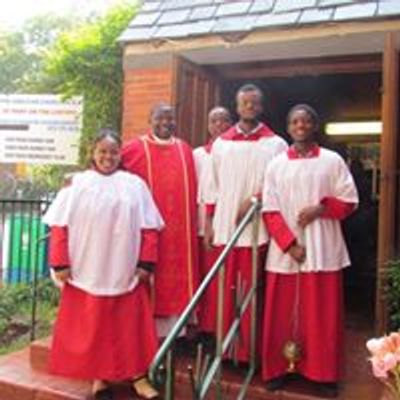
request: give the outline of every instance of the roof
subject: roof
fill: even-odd
[[[144,0],[140,11],[120,38],[120,42],[129,42],[146,41],[152,39],[182,39],[205,35],[244,32],[282,27],[291,28],[296,28],[304,25],[334,23],[346,21],[374,20],[400,16],[400,0]]]

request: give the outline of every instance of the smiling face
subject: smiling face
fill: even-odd
[[[311,114],[307,110],[299,108],[300,109],[296,109],[289,114],[288,123],[288,132],[291,137],[295,143],[309,143],[313,141],[318,127],[317,123]]]
[[[152,113],[150,121],[151,123],[153,133],[159,138],[164,139],[168,139],[175,133],[176,129],[176,123],[173,108],[167,105],[163,105],[156,108]]]
[[[218,107],[210,111],[208,118],[208,129],[211,139],[213,140],[230,128],[231,124],[231,120],[229,112],[223,107]]]
[[[251,90],[249,91],[239,91],[237,95],[237,112],[240,116],[241,120],[251,122],[255,121],[262,112],[263,109],[262,104],[262,94],[257,90]]]
[[[93,149],[92,158],[93,163],[95,167],[99,172],[103,174],[108,175],[112,173],[117,170],[121,159],[120,154],[120,144],[116,140],[109,136],[107,136],[96,142]]]

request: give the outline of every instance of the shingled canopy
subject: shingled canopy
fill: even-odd
[[[258,30],[286,27],[294,28],[305,25],[314,24],[326,24],[347,21],[374,20],[391,18],[400,15],[400,1],[394,0],[292,0],[214,0],[145,0],[139,13],[120,38],[121,42],[135,42],[153,39],[164,39],[173,38],[178,39],[230,32],[250,32]]]

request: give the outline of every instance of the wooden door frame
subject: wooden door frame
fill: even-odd
[[[286,60],[276,61],[256,62],[232,64],[221,64],[208,67],[219,79],[228,80],[249,79],[249,80],[270,78],[283,77],[310,76],[334,74],[357,73],[382,72],[382,56],[378,54],[366,54],[368,55],[343,56],[316,58]]]
[[[224,64],[207,67],[209,71],[221,80],[251,79],[249,80],[279,77],[289,77],[309,75],[322,75],[352,73],[350,74],[377,72],[382,74],[382,82],[383,88],[381,106],[383,129],[380,145],[381,152],[380,159],[381,173],[378,236],[378,247],[376,285],[375,314],[375,326],[377,331],[382,332],[386,330],[387,324],[387,305],[383,296],[386,272],[386,263],[394,255],[395,239],[395,198],[397,185],[396,181],[397,145],[396,139],[398,132],[398,95],[397,91],[399,70],[398,51],[395,46],[395,35],[387,32],[383,54],[331,57],[322,58],[233,64]]]
[[[380,334],[384,333],[388,327],[388,309],[384,294],[387,271],[387,262],[395,255],[396,215],[396,208],[398,139],[398,105],[399,97],[398,93],[399,83],[399,53],[397,47],[394,33],[386,33],[383,57],[382,86],[382,115],[383,131],[381,136],[380,173],[380,195],[378,229],[377,285],[376,298],[376,332]]]
[[[220,93],[218,84],[219,78],[211,71],[206,68],[195,64],[189,60],[182,56],[174,55],[172,62],[173,71],[171,101],[175,108],[178,123],[186,117],[185,111],[189,111],[187,117],[191,119],[189,130],[189,137],[184,137],[191,143],[203,144],[207,137],[208,113],[212,105],[220,103]],[[202,99],[200,105],[193,102],[190,110],[184,110],[187,105],[186,99],[187,93],[182,86],[184,82],[185,70],[194,74],[193,91],[190,95],[192,99],[200,95]],[[201,121],[196,120],[195,116],[201,114]],[[198,140],[198,133],[203,135],[202,140]]]

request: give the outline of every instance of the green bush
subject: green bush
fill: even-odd
[[[400,330],[400,259],[396,259],[388,263],[387,278],[386,282],[385,291],[386,299],[388,304],[390,324],[390,330]]]
[[[0,355],[27,345],[29,342],[32,325],[32,298],[33,294],[32,285],[25,283],[0,287]],[[41,337],[49,335],[56,314],[59,296],[59,292],[49,279],[43,279],[38,282],[37,291],[36,336]]]

